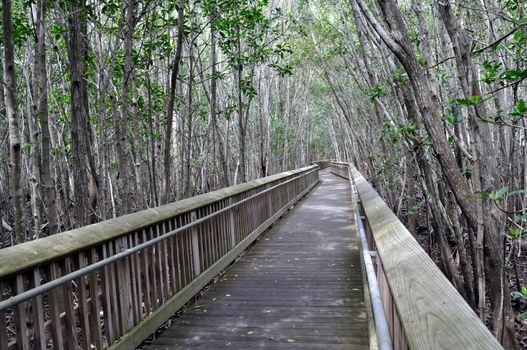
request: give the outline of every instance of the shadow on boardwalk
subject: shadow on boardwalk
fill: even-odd
[[[297,349],[368,349],[368,336],[357,235],[351,225],[351,201],[348,182],[325,171],[321,171],[321,183],[271,229],[265,233],[243,258],[239,261],[188,310],[151,345],[149,349]]]

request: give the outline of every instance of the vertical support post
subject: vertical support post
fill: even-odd
[[[267,200],[268,214],[266,219],[269,219],[273,214],[273,209],[272,211],[273,204],[272,206],[273,191],[275,190],[270,190],[272,191],[267,192]],[[272,187],[272,184],[268,184],[266,187],[266,189]]]
[[[46,348],[46,335],[44,321],[44,307],[42,297],[42,295],[37,295],[33,300],[33,306],[32,304],[34,323],[34,348],[39,349]],[[32,283],[33,287],[38,287],[41,283],[41,277],[40,270],[38,267],[34,267],[32,275]]]
[[[196,277],[201,273],[200,256],[199,242],[198,235],[198,230],[195,226],[191,228],[191,235],[192,251],[193,261],[194,277]],[[196,211],[191,211],[190,216],[191,222],[195,221],[197,218]]]
[[[7,328],[5,320],[5,313],[2,311],[0,311],[0,350],[8,350],[8,345]],[[4,289],[5,287],[3,282],[0,282],[0,300],[3,300],[2,296],[3,296]]]
[[[231,248],[234,248],[236,245],[236,228],[234,214],[234,209],[231,209],[229,212],[230,231],[231,241]],[[234,202],[232,198],[233,197],[229,198],[229,206],[233,204]]]
[[[117,286],[119,298],[119,302],[121,322],[122,327],[120,336],[122,335],[132,328],[133,324],[132,315],[132,282],[130,276],[130,270],[129,257],[122,259],[116,263],[117,269]],[[127,236],[116,240],[116,254],[125,251],[128,247]]]

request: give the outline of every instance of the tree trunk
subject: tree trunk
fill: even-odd
[[[8,122],[9,138],[10,160],[9,166],[11,203],[13,207],[14,215],[14,225],[15,241],[17,245],[25,241],[25,230],[23,226],[23,211],[21,178],[22,172],[21,163],[22,159],[21,154],[21,139],[19,127],[19,118],[16,103],[16,83],[14,53],[13,28],[11,13],[11,7],[12,5],[10,0],[2,0],[2,21],[4,53],[5,102],[6,114]]]
[[[88,112],[86,108],[84,89],[86,88],[86,65],[84,52],[85,38],[85,33],[82,33],[81,28],[86,28],[83,24],[86,20],[84,10],[84,0],[72,3],[69,8],[68,22],[69,26],[68,51],[69,62],[71,78],[71,96],[72,118],[71,134],[72,140],[72,167],[74,187],[74,221],[73,225],[78,227],[88,224],[90,215],[88,185],[87,144],[88,140],[86,127],[88,116]]]
[[[477,218],[470,190],[457,165],[443,130],[443,124],[439,100],[419,63],[409,39],[407,29],[401,13],[395,1],[391,0],[378,1],[390,31],[389,32],[376,20],[366,4],[361,0],[356,0],[361,10],[376,32],[399,60],[407,73],[414,92],[423,123],[431,138],[433,148],[446,180],[453,192],[458,203],[471,227],[477,228]]]
[[[133,38],[135,23],[134,4],[134,0],[128,0],[123,3],[122,14],[125,19],[122,30],[124,41],[124,47],[123,68],[121,84],[121,111],[119,117],[114,119],[117,156],[117,162],[119,174],[118,178],[119,200],[119,215],[123,215],[128,213],[133,212],[134,192],[132,188],[132,178],[134,171],[132,165],[132,155],[130,147],[129,132],[128,124],[130,83],[132,77],[133,63],[131,55],[132,54]]]
[[[211,20],[211,66],[212,72],[210,92],[211,90],[210,107],[212,129],[213,147],[213,161],[215,161],[217,153],[219,157],[221,168],[221,178],[222,180],[221,187],[229,187],[229,178],[227,162],[225,158],[224,148],[224,144],[219,132],[217,117],[217,87],[218,73],[217,64],[218,66],[217,57],[216,31],[214,28],[214,17]]]
[[[171,168],[172,133],[176,88],[182,53],[182,48],[184,33],[184,14],[185,0],[179,0],[178,11],[178,33],[175,56],[172,63],[170,81],[170,89],[168,99],[166,117],[166,127],[164,145],[164,175],[162,181],[160,200],[161,204],[165,204],[169,199],[169,195],[171,191],[170,182]]]
[[[192,156],[192,146],[193,108],[193,85],[194,63],[193,53],[194,39],[193,33],[191,33],[191,41],[190,39],[188,54],[189,52],[189,62],[188,85],[188,101],[187,128],[186,142],[185,153],[185,177],[184,194],[187,198],[191,196],[192,188],[191,182],[192,168],[191,160]]]
[[[47,229],[48,235],[52,235],[58,232],[56,204],[56,196],[53,177],[51,171],[51,146],[50,123],[48,101],[46,49],[45,43],[46,27],[45,23],[46,15],[47,0],[37,0],[37,20],[36,53],[35,66],[38,88],[37,92],[38,102],[38,113],[37,118],[40,122],[42,144],[41,145],[41,160],[40,169],[41,185],[43,189],[43,202],[45,210],[47,214]]]
[[[500,234],[504,226],[503,216],[492,202],[487,200],[481,200],[476,204],[481,207],[479,221],[482,225],[484,232],[478,232],[479,235],[484,234],[484,240],[479,240],[485,243],[486,271],[485,275],[489,282],[487,286],[489,290],[494,327],[498,339],[506,349],[513,349],[517,348],[514,326],[514,314],[512,310],[503,254],[503,239]],[[475,191],[480,192],[489,192],[500,187],[497,159],[497,149],[493,144],[489,123],[481,121],[488,119],[487,111],[483,102],[474,106],[469,106],[469,121],[470,129],[474,131],[475,151],[475,158],[474,167],[478,168],[480,176],[476,178],[477,184]],[[459,79],[465,99],[468,99],[472,96],[482,96],[478,75],[471,57],[472,41],[467,32],[458,25],[452,13],[451,5],[447,2],[443,3],[439,2],[438,5],[440,16],[452,42]],[[479,250],[478,260],[483,260],[482,243]],[[484,304],[480,301],[480,307],[483,311]]]

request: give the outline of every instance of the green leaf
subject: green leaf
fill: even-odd
[[[456,103],[463,106],[468,106],[472,105],[471,101],[467,99],[458,99],[457,98]]]
[[[409,214],[414,214],[418,213],[418,212],[422,205],[420,204],[422,203],[418,203],[416,204],[409,209]]]
[[[476,104],[482,101],[482,100],[481,96],[475,95],[473,97],[472,95],[469,99],[470,102],[475,105]]]
[[[516,105],[512,108],[511,115],[517,117],[522,117],[526,112],[527,114],[527,107],[526,103],[524,99],[520,99]]]
[[[498,193],[496,193],[499,198],[502,198],[508,191],[508,187],[502,187],[501,189],[496,192]]]
[[[519,228],[509,228],[505,235],[506,236],[512,238],[518,238],[522,237],[523,233],[521,229]]]
[[[518,194],[522,194],[525,193],[525,190],[519,189],[517,190],[515,190],[508,193],[509,197],[510,196]]]
[[[471,96],[467,99],[458,99],[457,98],[456,103],[463,106],[472,106],[477,104],[481,102],[482,101],[482,97],[477,95],[473,95],[475,96]]]
[[[508,187],[502,187],[502,188],[496,191],[497,190],[494,190],[489,193],[488,194],[488,199],[489,199],[493,201],[497,201],[503,198],[504,196],[508,191]]]
[[[519,299],[523,297],[523,294],[522,293],[517,291],[513,291],[512,293],[511,291],[511,295],[512,299]]]
[[[521,321],[527,318],[527,311],[524,312],[520,314],[516,317],[518,321]]]
[[[466,166],[463,167],[463,172],[462,172],[464,177],[467,179],[471,179],[472,173],[472,169],[470,167]],[[480,192],[483,193],[485,192]]]

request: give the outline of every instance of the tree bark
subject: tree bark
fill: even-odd
[[[37,117],[40,123],[42,143],[41,148],[41,160],[40,169],[41,185],[43,189],[43,200],[44,208],[47,214],[47,229],[48,235],[52,235],[58,232],[56,204],[56,194],[54,186],[54,180],[51,171],[51,145],[50,124],[48,100],[46,49],[45,43],[46,39],[46,14],[47,0],[37,0],[37,19],[36,24],[37,28],[35,69],[36,71],[38,90],[37,94],[38,100],[38,113]]]
[[[457,202],[471,227],[476,229],[478,221],[470,190],[457,165],[443,130],[443,124],[439,100],[419,63],[413,48],[408,37],[408,31],[399,8],[394,0],[378,0],[384,18],[389,28],[389,32],[377,21],[363,0],[350,0],[356,1],[360,9],[377,33],[401,63],[408,75],[424,125],[431,138],[434,151],[446,180],[453,192]]]
[[[162,181],[160,200],[161,204],[165,204],[169,199],[169,195],[171,191],[170,185],[171,167],[172,132],[177,79],[179,71],[181,58],[184,33],[184,14],[185,0],[179,0],[178,11],[178,33],[175,56],[171,66],[170,87],[167,106],[166,119],[166,127],[164,145],[164,175]]]
[[[89,204],[88,179],[87,145],[88,139],[86,127],[88,124],[88,112],[86,109],[85,95],[86,83],[86,65],[84,51],[85,39],[85,34],[81,29],[86,27],[83,22],[87,21],[83,12],[85,5],[83,0],[72,2],[69,7],[68,24],[69,28],[68,47],[68,53],[71,78],[71,97],[72,119],[71,133],[72,141],[72,168],[74,188],[74,221],[73,225],[78,227],[88,224],[91,211]]]
[[[124,45],[123,68],[121,84],[121,111],[118,118],[114,118],[115,133],[119,175],[118,174],[119,204],[119,215],[123,215],[133,211],[134,194],[131,178],[134,172],[132,164],[132,155],[130,147],[128,123],[129,109],[129,103],[130,81],[132,77],[133,63],[131,55],[132,54],[133,38],[135,23],[134,4],[134,0],[128,0],[123,3],[122,14],[125,19],[123,25],[122,32],[124,39]]]
[[[512,310],[503,254],[503,239],[500,234],[504,226],[503,216],[492,202],[487,200],[479,200],[476,205],[480,207],[480,217],[478,221],[482,224],[483,232],[478,232],[478,240],[479,244],[476,248],[479,262],[486,256],[486,271],[485,275],[488,280],[487,288],[489,289],[491,308],[496,335],[498,339],[506,349],[513,349],[517,348],[514,326],[514,314]],[[478,168],[479,178],[475,179],[477,185],[475,191],[489,192],[500,187],[497,159],[497,150],[493,143],[489,123],[481,121],[488,119],[487,112],[484,103],[480,103],[469,107],[469,124],[474,133],[475,150],[476,159],[473,166]],[[478,81],[479,77],[471,57],[472,41],[467,32],[458,25],[453,15],[450,3],[446,2],[438,2],[439,13],[451,40],[460,83],[466,100],[473,96],[482,96],[482,92]],[[480,308],[483,312],[484,300],[480,300]],[[484,244],[485,255],[483,253],[483,242]]]
[[[13,207],[14,215],[14,223],[15,243],[18,244],[25,242],[25,230],[23,226],[23,216],[22,187],[21,183],[22,171],[21,164],[22,160],[21,151],[21,139],[19,127],[19,118],[16,103],[16,83],[14,53],[13,26],[11,12],[12,5],[10,0],[2,0],[2,20],[4,54],[5,103],[6,115],[8,122],[9,138],[10,160],[9,166],[11,203]]]
[[[216,158],[216,153],[219,157],[221,168],[221,178],[222,180],[221,187],[229,187],[229,176],[227,162],[225,158],[224,147],[223,141],[219,132],[217,117],[217,87],[218,73],[217,64],[218,66],[217,57],[217,46],[216,31],[214,28],[214,16],[211,19],[211,66],[212,74],[210,92],[211,90],[210,108],[212,129],[213,147],[214,148],[213,155],[213,162]]]

